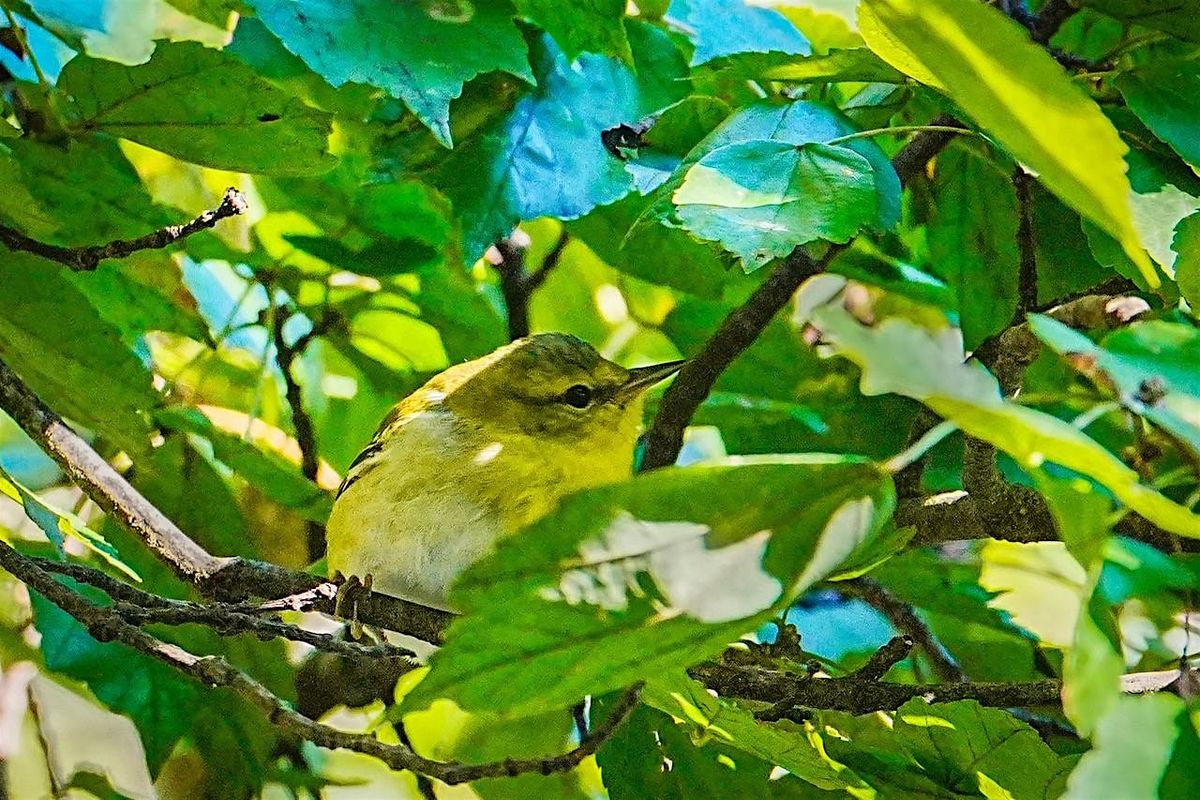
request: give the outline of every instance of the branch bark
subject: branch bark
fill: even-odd
[[[0,241],[10,249],[29,252],[60,263],[75,271],[94,271],[102,260],[113,258],[122,258],[140,250],[164,248],[202,230],[210,229],[222,220],[244,213],[248,207],[245,197],[236,188],[228,188],[219,207],[204,212],[191,221],[181,225],[168,226],[143,236],[126,240],[115,240],[106,244],[75,247],[66,247],[44,243],[33,239],[15,229],[0,224]]]
[[[260,683],[222,658],[214,656],[197,656],[175,645],[157,639],[124,619],[117,608],[97,606],[56,580],[36,563],[0,541],[0,566],[84,625],[90,634],[99,641],[116,641],[152,657],[209,686],[227,687],[258,709],[275,727],[324,747],[347,749],[377,757],[393,769],[415,771],[452,785],[492,777],[510,777],[528,773],[549,774],[570,770],[597,751],[615,732],[640,700],[640,685],[627,690],[608,718],[574,749],[562,754],[530,759],[514,759],[478,764],[432,760],[421,756],[403,744],[387,744],[377,739],[373,733],[359,734],[346,733],[320,724],[292,709]]]

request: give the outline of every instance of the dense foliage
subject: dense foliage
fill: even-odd
[[[449,797],[460,765],[558,756],[583,743],[574,761],[501,764],[468,788],[480,797],[1186,798],[1200,796],[1200,708],[1195,706],[1200,454],[1200,14],[1172,0],[599,0],[0,0],[0,410],[0,781],[11,798],[74,797]],[[340,477],[391,405],[436,372],[531,331],[570,331],[625,365],[694,358],[650,404],[639,477],[578,495],[468,571],[452,592],[461,610],[425,669],[411,670],[384,645],[346,645],[328,615],[214,605],[208,572],[171,551],[168,518],[205,554],[241,557],[323,576],[323,527]],[[167,517],[143,526],[114,495],[126,481]],[[434,640],[419,611],[388,627]],[[91,443],[66,439],[36,397]],[[273,597],[259,570],[240,594]],[[329,739],[301,713],[348,734]],[[409,748],[438,765],[412,771]]]

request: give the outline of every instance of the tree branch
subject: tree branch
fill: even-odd
[[[867,679],[854,675],[841,678],[810,678],[784,672],[710,662],[690,669],[688,673],[722,695],[775,704],[779,697],[793,697],[793,708],[803,708],[846,711],[856,714],[895,709],[912,699],[920,697],[931,703],[973,699],[984,705],[999,707],[1020,707],[1060,704],[1061,682],[1057,680],[1006,683],[990,682],[960,682],[940,684],[905,684]]]
[[[20,426],[102,510],[129,529],[182,578],[205,593],[221,599],[239,601],[251,597],[282,599],[283,604],[263,610],[297,609],[333,613],[337,586],[316,576],[292,571],[272,564],[238,558],[213,556],[196,543],[139,493],[133,486],[40,400],[4,362],[0,360],[0,409],[9,414]],[[365,624],[397,631],[437,644],[453,614],[374,592],[358,601],[358,618]]]
[[[116,641],[161,661],[181,672],[210,686],[227,687],[256,707],[278,728],[323,747],[347,749],[377,757],[394,770],[409,770],[432,777],[451,785],[492,777],[509,777],[529,773],[550,774],[574,768],[609,739],[640,700],[640,685],[627,690],[606,720],[594,729],[589,737],[567,753],[539,758],[514,759],[478,764],[436,761],[422,757],[403,744],[385,744],[372,734],[350,734],[324,726],[292,709],[260,683],[218,656],[199,657],[175,645],[161,641],[124,620],[116,608],[97,606],[54,579],[52,575],[5,543],[0,542],[0,566],[84,625],[90,634],[99,641]]]
[[[886,588],[871,578],[861,577],[853,580],[839,582],[834,585],[837,591],[848,596],[859,598],[880,612],[909,642],[909,647],[916,645],[924,652],[935,673],[940,680],[959,683],[967,678],[959,666],[943,649],[928,626],[917,614],[913,607],[896,596]]]
[[[851,243],[830,245],[822,256],[815,258],[798,246],[755,291],[745,303],[729,313],[718,329],[697,354],[687,361],[665,393],[654,421],[647,433],[642,470],[652,469],[673,464],[681,448],[685,429],[725,369],[752,344],[805,280],[824,271],[831,261]],[[893,159],[892,163],[903,184],[909,181],[956,135],[950,131],[922,131],[912,138]],[[947,127],[962,127],[958,120],[942,115],[932,123]]]
[[[140,250],[164,248],[200,231],[212,228],[221,220],[244,213],[248,207],[244,195],[235,188],[228,188],[219,207],[204,212],[186,224],[168,226],[143,236],[126,240],[115,240],[106,244],[75,247],[66,247],[39,242],[12,228],[0,224],[0,241],[10,249],[29,252],[60,263],[75,271],[93,271],[105,259],[125,257]]]

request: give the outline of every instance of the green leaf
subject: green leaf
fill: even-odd
[[[930,705],[920,698],[906,703],[895,712],[894,732],[899,742],[921,768],[941,785],[963,791],[977,791],[987,797],[1010,797],[1014,800],[1038,800],[1056,795],[1053,789],[1069,769],[1071,762],[1055,753],[1032,727],[1000,709],[985,708],[973,700]]]
[[[1200,212],[1183,219],[1177,226],[1171,248],[1178,254],[1174,266],[1177,281],[1181,293],[1193,309],[1200,309]]]
[[[1046,316],[1033,314],[1030,319],[1031,330],[1046,344],[1061,355],[1086,356],[1091,378],[1103,375],[1103,385],[1115,385],[1123,405],[1165,431],[1177,442],[1191,450],[1193,457],[1200,456],[1200,331],[1189,325],[1157,321],[1133,324],[1106,337],[1101,347],[1082,334]]]
[[[118,552],[102,535],[91,529],[76,515],[53,507],[14,479],[0,466],[0,493],[21,504],[26,514],[46,535],[61,557],[64,553],[63,544],[67,537],[73,539],[101,557],[112,566],[136,581],[141,581],[139,575],[120,559]]]
[[[27,253],[0,251],[0,345],[0,356],[56,411],[98,432],[112,437],[117,444],[133,453],[143,452],[149,440],[149,427],[144,414],[161,402],[148,370],[121,341],[120,332],[104,320],[77,289],[61,275],[59,266]]]
[[[866,48],[835,49],[824,55],[816,55],[769,67],[762,72],[761,77],[768,79],[803,83],[822,81],[854,81],[892,83],[902,83],[906,77]]]
[[[672,0],[667,12],[667,19],[679,25],[695,43],[695,50],[690,61],[693,66],[704,64],[714,59],[741,53],[763,53],[775,51],[795,55],[808,55],[812,51],[807,40],[787,18],[774,9],[747,5],[741,0]]]
[[[434,182],[451,200],[462,221],[464,255],[469,262],[479,257],[495,239],[508,235],[519,220],[548,216],[566,220],[581,217],[597,206],[617,201],[633,189],[633,180],[621,162],[602,147],[601,132],[622,122],[636,120],[685,96],[687,89],[685,65],[668,36],[651,27],[631,21],[627,27],[633,46],[636,70],[613,58],[586,54],[571,63],[547,36],[534,43],[532,57],[538,87],[518,101],[513,111],[455,150],[442,163]]]
[[[953,288],[965,345],[969,350],[1010,324],[1016,312],[1020,254],[1017,246],[1018,212],[1017,198],[1008,174],[999,169],[992,160],[964,147],[953,147],[937,158],[933,189],[934,212],[928,223],[927,231],[931,263]]]
[[[1127,148],[1100,109],[1043,48],[1030,43],[1026,30],[997,10],[984,4],[942,0],[866,0],[862,3],[881,28],[862,28],[869,47],[898,69],[945,92],[1013,156],[1037,172],[1041,181],[1062,200],[1117,239],[1152,287],[1160,282],[1135,230],[1123,157]]]
[[[844,243],[878,214],[872,167],[865,157],[847,148],[820,144],[793,145],[772,140],[756,140],[715,149],[690,168],[672,197],[680,219],[688,229],[701,238],[717,241],[741,258],[747,273],[789,253],[798,245],[820,239]]]
[[[533,83],[535,79],[529,68],[525,43],[512,18],[513,8],[503,0],[476,0],[430,4],[407,2],[398,4],[384,0],[364,0],[351,4],[335,0],[252,0],[259,17],[283,44],[335,87],[351,82],[371,84],[402,100],[447,148],[451,146],[449,103],[461,94],[464,82],[484,73],[500,70]]]
[[[855,771],[881,798],[990,798],[994,800],[1043,800],[1061,795],[1063,781],[1074,760],[1057,755],[1032,728],[1003,710],[983,707],[975,701],[930,704],[915,698],[890,715],[878,714],[855,717],[843,713],[819,712],[813,724],[830,758]]]
[[[1021,465],[1035,468],[1048,461],[1072,469],[1097,481],[1128,506],[1165,529],[1191,538],[1200,538],[1200,516],[1140,482],[1137,473],[1094,440],[1070,424],[1042,412],[1002,401],[996,379],[975,362],[963,363],[961,344],[952,328],[935,335],[904,320],[892,317],[871,328],[861,325],[843,308],[826,305],[814,312],[813,323],[835,342],[838,349],[863,368],[861,391],[867,395],[893,392],[917,399],[942,416],[955,422],[965,433],[988,442],[1012,456]]]
[[[1200,19],[1188,5],[1177,0],[1082,0],[1080,5],[1091,8],[1132,25],[1141,26],[1159,31],[1194,42],[1200,42]]]
[[[838,110],[808,101],[783,102],[763,100],[742,107],[695,147],[672,176],[655,191],[653,199],[629,233],[630,240],[641,235],[643,228],[661,225],[677,228],[684,227],[677,217],[672,197],[682,184],[693,165],[720,148],[760,140],[768,140],[792,145],[823,144],[835,138],[856,132],[856,128]],[[844,148],[863,156],[869,163],[877,197],[877,213],[873,226],[884,230],[892,228],[900,216],[900,182],[887,157],[874,142],[866,139],[855,139],[845,143]]]
[[[72,140],[60,147],[25,138],[8,143],[20,176],[19,184],[40,207],[37,215],[38,229],[29,231],[45,241],[69,246],[96,245],[120,238],[134,238],[179,221],[178,214],[170,214],[151,200],[139,177],[114,140],[97,137]],[[28,218],[14,217],[19,228],[28,225]],[[9,208],[0,202],[0,212],[9,212]],[[6,170],[0,169],[0,176],[9,177]]]
[[[891,482],[870,464],[850,459],[799,456],[787,459],[739,460],[710,466],[658,470],[625,483],[571,496],[557,510],[468,570],[451,590],[451,601],[467,614],[452,626],[445,646],[433,655],[431,672],[408,699],[417,709],[445,696],[468,710],[489,710],[517,715],[568,705],[583,696],[616,689],[669,668],[695,663],[772,616],[801,591],[835,570],[861,545],[873,538],[895,502]],[[551,685],[539,677],[545,669],[558,677]]]
[[[301,475],[297,467],[275,454],[261,450],[240,436],[218,429],[211,420],[197,409],[177,406],[159,409],[155,414],[155,421],[172,430],[188,432],[205,437],[212,444],[215,457],[231,467],[254,487],[285,507],[297,510],[308,519],[323,522],[327,517],[333,501],[328,493]]]
[[[85,682],[99,701],[111,710],[127,715],[137,727],[142,739],[151,773],[156,773],[171,753],[179,739],[192,726],[193,714],[180,713],[180,709],[195,709],[200,698],[200,688],[167,665],[120,644],[96,642],[79,622],[38,594],[30,592],[35,626],[42,636],[41,645],[47,669]]]
[[[59,88],[74,97],[80,125],[86,131],[101,131],[125,138],[192,162],[219,169],[286,175],[312,174],[330,169],[336,160],[326,151],[332,116],[309,107],[266,82],[239,59],[194,43],[161,43],[148,63],[133,68],[80,55],[67,64],[60,77]]]
[[[1181,699],[1168,694],[1149,694],[1140,696],[1121,696],[1096,726],[1093,749],[1084,755],[1068,781],[1065,800],[1093,800],[1100,797],[1184,797],[1190,794],[1160,794],[1160,786],[1175,749],[1189,739],[1195,741],[1196,735]],[[1194,776],[1191,789],[1196,789]]]
[[[286,240],[300,249],[338,268],[373,277],[386,277],[420,269],[438,257],[437,250],[415,239],[396,240],[390,239],[377,240],[360,250],[354,250],[335,240],[319,236],[285,235]]]
[[[806,782],[823,789],[830,790],[852,787],[866,788],[853,772],[832,762],[807,735],[805,728],[790,731],[781,726],[758,721],[750,711],[729,701],[713,696],[706,687],[682,673],[669,673],[650,679],[643,692],[643,702],[679,720],[679,724],[689,729],[692,742],[714,740],[753,756],[769,764],[781,767]]]
[[[623,24],[623,18],[626,6],[625,0],[587,0],[565,4],[549,0],[514,0],[517,12],[553,36],[570,61],[586,51],[612,56],[631,63],[632,55]]]
[[[1197,131],[1195,121],[1200,115],[1200,62],[1157,60],[1120,74],[1115,82],[1130,107],[1154,134],[1167,143],[1186,161],[1194,165],[1200,165],[1200,131]]]
[[[206,341],[209,337],[207,325],[199,314],[196,301],[183,281],[180,268],[170,256],[160,251],[147,251],[119,261],[105,261],[95,270],[87,273],[69,272],[63,274],[89,301],[106,321],[120,329],[124,342],[132,347],[148,331],[166,331],[186,336],[198,341]]]

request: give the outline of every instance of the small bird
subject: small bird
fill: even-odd
[[[392,408],[372,440],[352,462],[341,485],[327,527],[329,568],[350,577],[368,578],[374,590],[449,611],[446,596],[449,585],[465,568],[489,552],[497,540],[517,532],[554,508],[562,496],[584,488],[625,479],[631,474],[646,389],[679,370],[682,360],[629,370],[603,358],[588,343],[567,334],[549,333],[522,338],[483,357],[445,370]]]

